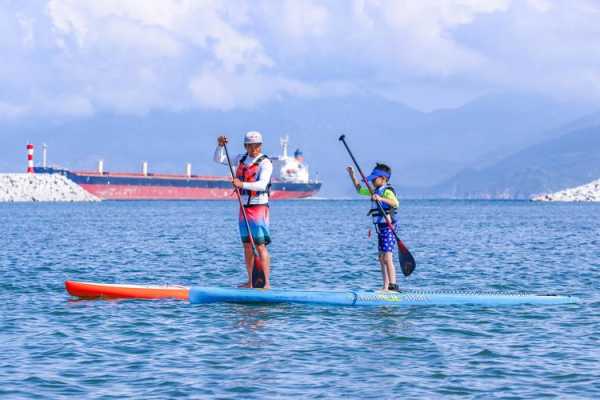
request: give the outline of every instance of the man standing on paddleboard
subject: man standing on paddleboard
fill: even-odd
[[[262,262],[262,267],[264,274],[264,288],[270,288],[270,261],[267,246],[271,241],[269,229],[269,195],[273,166],[268,157],[262,153],[262,135],[256,131],[249,131],[244,138],[244,145],[246,152],[235,157],[232,161],[233,165],[237,165],[236,176],[233,180],[233,185],[240,190],[251,233],[259,256]],[[252,288],[252,274],[254,266],[254,255],[247,228],[241,208],[240,210],[239,221],[239,229],[244,248],[245,259],[248,276],[248,281],[239,286]],[[214,161],[228,166],[227,158],[224,147],[228,142],[227,137],[221,135],[218,139],[218,146],[215,152]]]

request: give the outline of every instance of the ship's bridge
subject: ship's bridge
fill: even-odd
[[[309,168],[304,162],[304,158],[302,153],[299,149],[295,151],[293,158],[288,155],[288,136],[280,139],[282,149],[282,153],[280,156],[272,158],[274,165],[274,169],[275,177],[283,182],[298,183],[310,183],[309,174]]]

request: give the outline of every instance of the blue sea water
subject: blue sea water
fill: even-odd
[[[554,306],[485,307],[474,306],[361,308],[290,305],[192,305],[179,300],[73,301],[64,290],[63,282],[68,279],[118,283],[235,286],[244,279],[241,247],[238,239],[236,205],[232,202],[106,202],[98,204],[0,204],[0,398],[218,398],[262,399],[267,398],[462,398],[485,399],[600,398],[600,204],[547,204],[501,201],[403,201],[401,207],[399,232],[419,263],[413,277],[400,280],[401,286],[415,288],[525,291],[576,295],[584,299],[581,304]],[[381,283],[376,257],[376,238],[367,238],[368,224],[365,201],[297,201],[272,204],[272,286],[283,288],[378,288]]]

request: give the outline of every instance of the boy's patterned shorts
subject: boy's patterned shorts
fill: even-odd
[[[393,252],[396,245],[396,239],[392,230],[385,224],[377,224],[378,240],[378,248],[379,252]],[[394,224],[394,231],[396,228]]]

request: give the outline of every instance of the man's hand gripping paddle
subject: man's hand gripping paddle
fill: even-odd
[[[405,276],[409,276],[414,271],[416,264],[412,255],[402,241],[398,236],[389,220],[385,218],[387,224],[389,228],[393,233],[396,239],[399,252],[399,259],[402,271]],[[361,176],[363,181],[370,193],[373,197],[374,192],[348,146],[345,140],[345,135],[341,135],[339,139],[344,145],[354,164]],[[386,214],[380,201],[376,200],[377,206],[382,215],[386,215]]]
[[[265,278],[262,261],[257,250],[244,206],[242,200],[239,188],[234,186],[235,192],[237,196],[245,224],[248,232],[248,236],[252,247],[254,257],[254,261],[252,273],[252,288],[264,288],[265,284]],[[223,145],[228,163],[232,179],[236,179],[233,168],[229,155],[226,143],[223,143]]]

